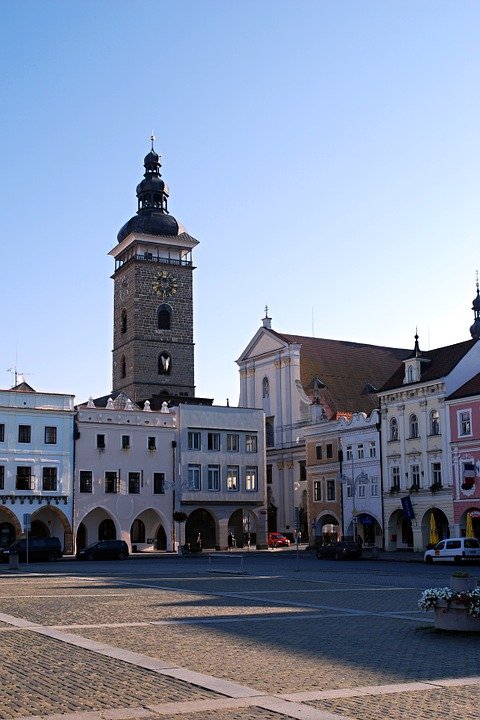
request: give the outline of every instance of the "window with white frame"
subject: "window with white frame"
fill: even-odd
[[[348,482],[346,485],[346,497],[348,498],[352,498],[353,496],[353,488],[351,482]]]
[[[201,432],[197,431],[188,431],[188,450],[201,450]]]
[[[364,459],[364,447],[363,443],[357,445],[357,453],[358,459]]]
[[[364,483],[359,483],[358,488],[358,494],[359,498],[365,498],[366,496],[366,488],[368,486]]]
[[[400,488],[400,468],[397,466],[395,466],[391,468],[391,475],[390,473],[391,481],[391,487],[394,489],[399,490]]]
[[[471,410],[465,410],[457,412],[458,430],[458,436],[469,436],[472,434],[471,425]]]
[[[227,443],[227,452],[239,452],[239,435],[235,433],[228,433],[226,437]]]
[[[220,491],[220,465],[208,465],[207,472],[207,485],[208,491]]]
[[[336,494],[335,491],[335,480],[327,480],[327,501],[335,501]]]
[[[441,463],[437,462],[431,464],[431,472],[432,484],[438,486],[436,487],[441,487],[442,483]]]
[[[196,464],[188,464],[188,491],[201,491],[201,466]]]
[[[322,489],[321,484],[322,486],[321,480],[315,480],[313,484],[313,492],[314,498],[313,498],[315,502],[320,502],[322,499]]]
[[[418,422],[418,418],[416,414],[411,414],[409,420],[409,438],[413,439],[414,438],[418,438],[419,436]]]
[[[252,492],[257,491],[258,487],[258,468],[255,466],[247,466],[246,471],[246,481],[245,488],[247,492]]]
[[[372,497],[378,497],[379,495],[379,479],[376,475],[371,477],[370,489],[370,493]]]
[[[57,491],[57,467],[43,467],[42,474],[42,487],[43,491]]]
[[[32,468],[29,466],[17,466],[16,477],[16,490],[29,490],[33,489],[33,483]]]
[[[115,494],[119,492],[119,485],[117,473],[116,471],[106,471],[104,481],[104,492],[107,494]]]
[[[247,453],[253,453],[257,452],[257,435],[251,434],[247,434],[245,437],[245,449]]]
[[[239,489],[239,466],[228,465],[227,468],[227,492],[237,492]]]
[[[352,445],[347,445],[346,448],[346,460],[352,460],[353,458],[353,454]]]
[[[399,438],[398,421],[396,417],[391,417],[389,425],[390,431],[389,435],[390,441],[397,441]]]
[[[83,471],[81,470],[79,474],[80,484],[80,493],[93,493],[93,476],[92,471]]]
[[[440,418],[438,410],[435,409],[430,412],[430,435],[440,435]]]
[[[369,441],[368,445],[369,447],[369,457],[372,458],[376,458],[376,442],[374,441]]]
[[[128,479],[128,490],[129,494],[140,494],[141,478],[140,472],[129,472]]]
[[[207,446],[209,451],[220,451],[220,433],[214,432],[209,432],[207,438]]]
[[[414,489],[419,489],[420,487],[420,467],[418,464],[414,464],[410,466],[411,483],[411,487]]]
[[[155,472],[153,475],[153,494],[165,494],[165,473],[161,472]]]
[[[45,429],[45,444],[56,444],[57,442],[57,427],[55,426],[46,426]]]
[[[18,443],[31,443],[31,425],[19,425],[18,430]]]

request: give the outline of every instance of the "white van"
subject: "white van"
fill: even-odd
[[[424,559],[427,564],[431,564],[435,561],[455,562],[459,564],[463,561],[480,561],[480,542],[475,538],[463,538],[451,538],[440,541],[434,548],[426,551],[424,555]]]

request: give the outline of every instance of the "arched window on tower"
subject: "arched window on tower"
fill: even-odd
[[[171,357],[168,353],[164,351],[159,355],[158,362],[158,374],[166,375],[170,375],[171,371]]]
[[[158,329],[162,329],[171,330],[171,324],[172,308],[167,304],[163,304],[158,307],[157,313],[157,323]]]
[[[123,310],[122,308],[121,319],[121,333],[124,334],[127,332],[127,313],[125,307]]]
[[[121,361],[121,377],[124,378],[126,377],[126,359],[124,355],[123,354]]]
[[[396,418],[392,417],[390,421],[390,439],[391,441],[395,441],[399,439],[398,428],[398,422]]]

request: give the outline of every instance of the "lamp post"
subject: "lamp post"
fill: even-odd
[[[367,483],[370,477],[364,471],[360,472],[355,478],[352,465],[352,476],[349,477],[342,473],[340,477],[340,482],[351,489],[352,507],[353,540],[357,541],[357,516],[356,503],[357,485],[361,483]]]

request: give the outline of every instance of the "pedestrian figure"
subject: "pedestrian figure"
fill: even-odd
[[[233,539],[233,534],[230,532],[228,535],[228,549],[229,551],[232,550],[233,546],[233,542],[234,538]]]
[[[196,543],[197,547],[197,551],[200,552],[202,548],[201,539],[201,533],[199,532],[198,534]]]

